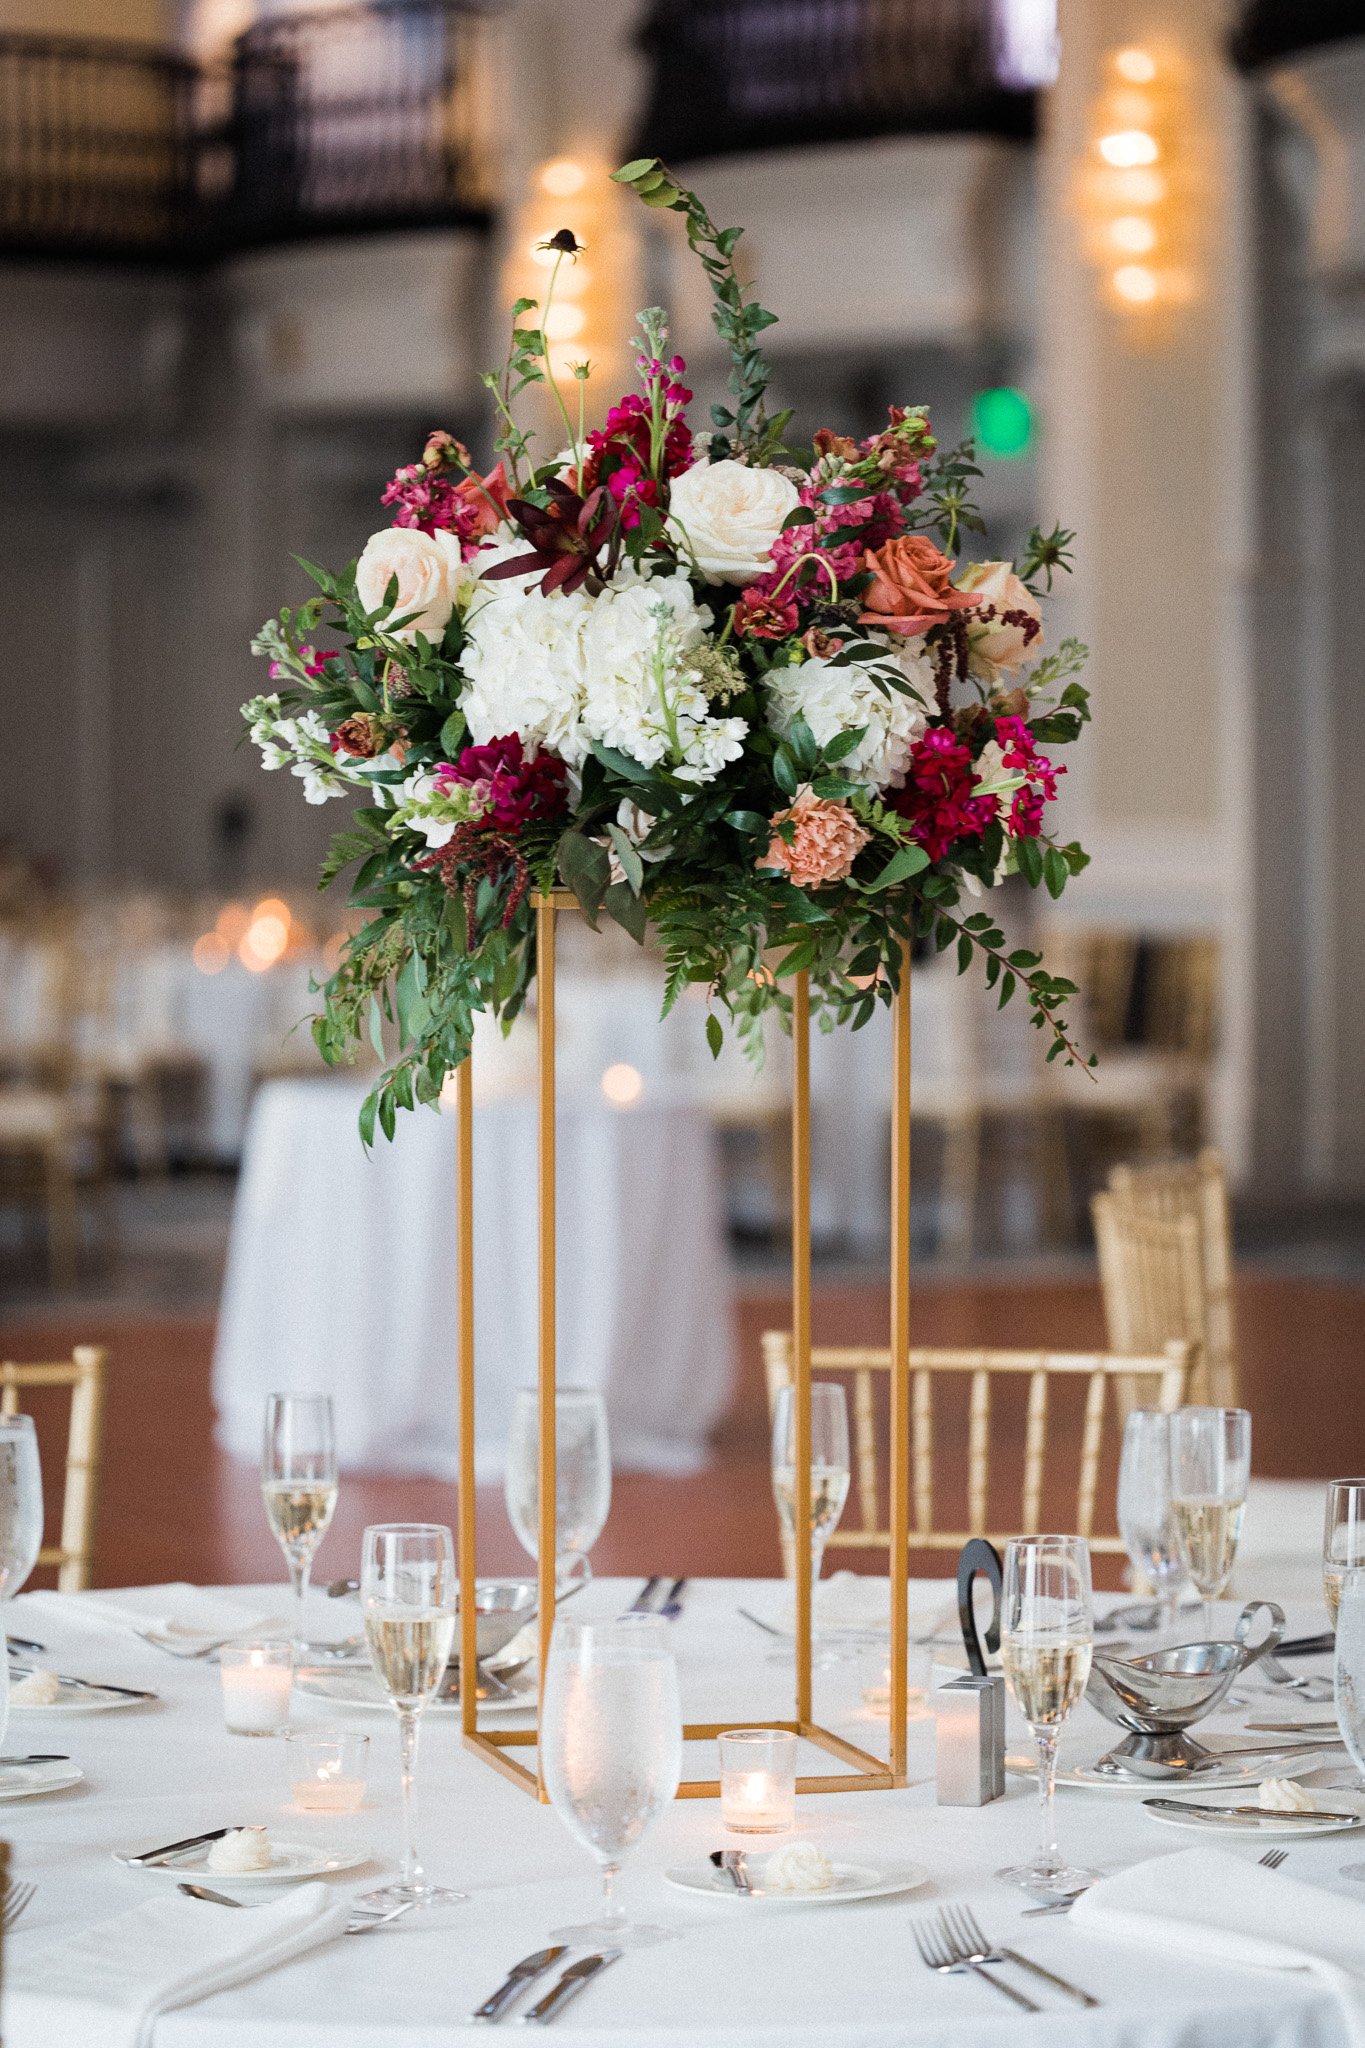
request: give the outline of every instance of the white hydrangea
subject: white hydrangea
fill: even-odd
[[[697,603],[688,575],[681,571],[642,578],[629,571],[597,600],[585,631],[588,677],[583,722],[591,737],[624,753],[645,766],[667,765],[681,780],[704,784],[741,753],[748,724],[740,718],[714,718],[698,672],[689,667],[689,657],[704,645],[714,620],[710,608]]]
[[[467,681],[460,700],[473,742],[481,744],[516,732],[526,748],[543,743],[575,769],[581,767],[590,745],[581,719],[587,677],[584,632],[595,602],[585,591],[546,596],[525,576],[491,582],[477,581],[466,602],[466,643],[461,662]],[[525,550],[525,542],[499,535],[475,560],[480,571]]]
[[[851,660],[841,664],[828,657],[812,657],[794,667],[775,669],[766,678],[768,723],[784,737],[798,715],[804,718],[818,744],[824,746],[844,732],[866,727],[860,744],[838,764],[838,772],[850,780],[876,788],[899,787],[905,782],[911,747],[927,726],[927,712],[934,702],[934,675],[921,639],[895,644],[885,640],[886,656],[876,662]],[[913,695],[896,686],[897,680],[910,686]]]

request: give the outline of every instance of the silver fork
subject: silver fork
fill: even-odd
[[[1307,1702],[1322,1704],[1334,1698],[1334,1683],[1325,1677],[1293,1674],[1272,1654],[1263,1654],[1257,1661],[1263,1676],[1270,1680],[1273,1688],[1294,1690]]]
[[[931,1927],[926,1922],[914,1922],[911,1929],[922,1960],[931,1970],[941,1974],[957,1973],[965,1966],[1018,2007],[1033,2014],[1043,2010],[1032,2001],[976,1963],[969,1963],[966,1958],[956,1955],[942,1931]]]
[[[1264,1852],[1258,1859],[1259,1864],[1271,1870],[1276,1870],[1283,1864],[1287,1857],[1288,1851],[1282,1848],[1272,1848]]]
[[[1012,1948],[992,1948],[968,1907],[959,1905],[941,1910],[940,1918],[955,1947],[962,1952],[962,1961],[976,1964],[1010,1962],[1029,1971],[1041,1980],[1088,2008],[1098,2007],[1100,2000]]]
[[[0,1927],[7,1931],[15,1925],[26,1911],[36,1894],[36,1884],[30,1881],[15,1882],[11,1880],[4,1894],[3,1905],[0,1909]]]

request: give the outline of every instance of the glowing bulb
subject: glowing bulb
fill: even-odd
[[[252,914],[253,921],[265,917],[271,917],[282,920],[287,930],[291,915],[288,906],[283,900],[275,898],[264,898],[255,905]]]
[[[544,319],[544,328],[552,340],[563,341],[574,339],[582,332],[587,323],[587,315],[583,306],[556,302],[551,305]]]
[[[1150,83],[1156,76],[1156,64],[1149,52],[1137,47],[1129,47],[1118,51],[1114,58],[1115,69],[1125,81],[1137,85]]]
[[[539,183],[544,191],[556,198],[567,198],[579,192],[587,181],[587,172],[584,167],[571,158],[555,158],[546,163],[539,172]]]
[[[1152,270],[1142,264],[1123,265],[1113,272],[1111,281],[1115,292],[1127,302],[1133,305],[1151,304],[1157,294],[1157,279]]]
[[[218,931],[214,930],[203,935],[195,943],[192,950],[193,965],[203,974],[212,975],[219,973],[226,966],[230,951],[228,943]]]
[[[281,958],[288,944],[288,925],[285,919],[269,911],[263,915],[255,915],[243,936],[237,950],[239,959],[251,972],[262,972]]]
[[[1161,173],[1145,168],[1137,168],[1116,173],[1110,184],[1113,197],[1120,204],[1143,207],[1159,205],[1166,197],[1166,181]]]
[[[245,905],[234,901],[226,904],[218,916],[215,926],[216,932],[229,948],[236,946],[249,924],[250,914]]]
[[[1156,246],[1157,234],[1154,225],[1147,219],[1134,215],[1123,215],[1112,221],[1109,227],[1109,239],[1116,249],[1130,255],[1140,255],[1148,253]]]
[[[1145,130],[1135,128],[1116,131],[1100,138],[1098,144],[1099,153],[1106,162],[1115,168],[1124,169],[1149,165],[1155,162],[1159,153],[1156,139]]]
[[[618,1106],[627,1106],[637,1101],[643,1093],[643,1078],[637,1069],[627,1063],[617,1063],[610,1066],[603,1072],[600,1083],[603,1096],[610,1102]]]

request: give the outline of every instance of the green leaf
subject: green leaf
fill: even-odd
[[[603,901],[605,910],[638,944],[643,945],[647,936],[648,910],[641,897],[633,891],[626,882],[612,884],[606,889]]]
[[[723,1048],[724,1034],[720,1021],[714,1014],[708,1013],[706,1021],[706,1037],[713,1059],[718,1058]]]
[[[767,837],[770,833],[771,829],[768,819],[756,812],[741,809],[724,813],[724,821],[746,835]]]
[[[605,766],[626,779],[638,782],[651,780],[652,771],[616,749],[595,741],[592,745],[593,754]]]
[[[1049,846],[1043,859],[1043,878],[1049,894],[1055,899],[1060,897],[1065,887],[1069,872],[1066,860],[1059,848]]]
[[[609,175],[612,181],[626,185],[630,185],[649,172],[662,169],[659,159],[655,155],[632,160]]]
[[[372,996],[369,1014],[369,1032],[371,1043],[377,1056],[382,1062],[386,1057],[383,1039],[383,1019],[378,998]]]
[[[773,759],[773,775],[779,789],[791,799],[795,798],[798,787],[798,775],[789,749],[784,746],[779,748]]]
[[[621,826],[614,821],[607,824],[607,832],[615,847],[624,875],[632,891],[638,896],[642,888],[644,876],[643,862],[635,845]]]
[[[847,758],[858,746],[866,735],[867,728],[865,726],[840,733],[824,746],[823,752],[825,761],[832,764]]]
[[[446,719],[441,728],[439,744],[443,753],[453,759],[460,751],[466,730],[466,722],[463,712],[455,710]]]
[[[606,849],[572,828],[563,833],[558,844],[558,865],[565,881],[576,897],[590,926],[594,929],[610,880],[609,860]]]
[[[386,1088],[380,1092],[379,1107],[379,1121],[384,1134],[389,1141],[393,1139],[396,1121],[396,1105],[391,1088]]]
[[[958,973],[963,975],[970,967],[974,951],[972,939],[965,933],[959,938],[957,949]]]
[[[782,531],[815,522],[815,514],[812,508],[800,504],[786,516],[782,523]]]
[[[378,1091],[372,1091],[366,1098],[361,1107],[359,1114],[359,1130],[363,1144],[367,1150],[373,1148],[375,1119],[378,1105]]]
[[[898,849],[878,875],[868,886],[869,891],[879,891],[893,886],[923,871],[929,864],[929,857],[924,848],[918,845],[906,845]]]
[[[1043,876],[1043,848],[1036,837],[1021,837],[1014,842],[1017,865],[1020,873],[1030,886],[1037,887]]]

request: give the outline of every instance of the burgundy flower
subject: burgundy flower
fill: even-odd
[[[1007,828],[1012,836],[1038,836],[1042,827],[1044,803],[1057,797],[1057,778],[1066,770],[1038,751],[1032,731],[1021,716],[1008,715],[995,718],[995,732],[1002,749],[1004,766],[1012,774],[1024,774],[1030,779],[1013,793]]]
[[[947,727],[933,727],[913,744],[905,786],[888,792],[883,800],[909,822],[911,837],[923,846],[933,862],[942,858],[958,840],[979,837],[997,813],[997,798],[972,796],[977,781],[970,747]]]
[[[733,628],[736,636],[760,639],[783,639],[796,632],[799,622],[797,605],[789,583],[786,593],[779,595],[764,592],[760,583],[745,588],[734,609]]]
[[[531,551],[496,564],[484,572],[486,580],[499,580],[543,569],[540,587],[546,597],[558,590],[571,595],[599,565],[599,555],[609,546],[616,526],[617,509],[609,493],[600,484],[584,496],[557,478],[546,486],[552,503],[544,508],[522,499],[509,499],[508,512],[531,544]]]
[[[499,832],[515,832],[530,820],[552,820],[568,813],[568,769],[562,760],[543,749],[531,758],[525,754],[520,736],[513,734],[464,748],[455,764],[438,768],[435,778],[439,787],[464,786],[477,789],[488,807],[480,824]]]

